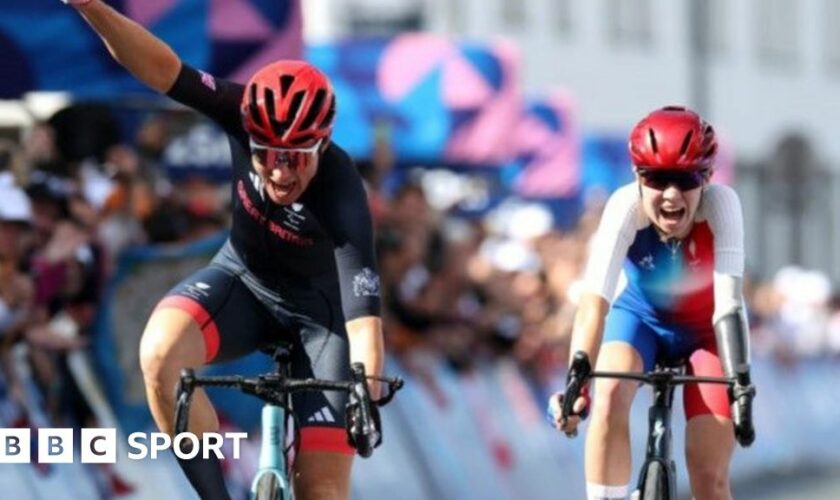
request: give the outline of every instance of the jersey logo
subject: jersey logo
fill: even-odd
[[[651,271],[655,269],[654,259],[651,254],[648,254],[640,260],[638,264],[641,268],[646,270]]]
[[[197,301],[201,301],[202,299],[210,296],[209,290],[211,289],[211,286],[203,282],[197,282],[194,284],[187,284],[179,290],[179,294],[189,297]]]
[[[696,248],[696,243],[693,238],[689,243],[688,247],[688,251],[690,256],[690,259],[688,263],[689,267],[698,267],[700,264],[700,260],[696,254],[697,249]]]
[[[306,420],[309,422],[335,422],[335,418],[334,418],[330,409],[328,406],[324,406],[323,408],[317,411],[311,416]]]
[[[216,90],[216,85],[215,80],[213,76],[203,71],[199,71],[201,76],[201,80],[204,85],[209,88],[215,92]]]
[[[355,276],[353,280],[353,292],[356,297],[360,297],[379,296],[380,290],[380,278],[372,269],[365,267],[362,271]]]
[[[305,214],[298,213],[303,209],[303,205],[296,203],[290,207],[288,206],[284,207],[285,217],[282,223],[291,229],[299,232],[303,223],[305,222],[306,218]]]

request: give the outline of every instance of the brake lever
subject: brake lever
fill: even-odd
[[[404,383],[403,379],[399,377],[392,378],[382,377],[369,377],[367,378],[387,383],[388,387],[388,392],[383,396],[376,400],[371,399],[371,402],[377,406],[382,407],[389,403],[393,398],[397,391],[403,387]]]

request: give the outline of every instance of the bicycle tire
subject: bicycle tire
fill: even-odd
[[[648,464],[645,475],[644,488],[641,496],[642,500],[671,500],[673,497],[672,492],[669,491],[670,486],[668,480],[668,475],[663,464],[657,461],[653,461]]]
[[[283,495],[280,490],[280,486],[276,476],[273,474],[264,474],[258,481],[254,500],[283,500]]]

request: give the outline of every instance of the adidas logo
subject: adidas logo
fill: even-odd
[[[335,422],[335,419],[332,414],[330,409],[328,406],[324,406],[323,408],[317,411],[311,416],[309,417],[308,422]]]

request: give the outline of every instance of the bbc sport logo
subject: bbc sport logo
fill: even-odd
[[[127,458],[132,460],[155,459],[166,450],[172,449],[176,456],[181,459],[193,459],[201,450],[203,458],[209,458],[211,451],[220,459],[226,458],[222,450],[225,441],[231,441],[231,458],[239,459],[242,439],[247,439],[247,432],[205,433],[200,438],[191,432],[180,433],[173,438],[166,433],[156,432],[149,433],[135,432],[128,436],[126,446],[128,447]],[[32,445],[37,444],[37,463],[71,463],[75,461],[74,430],[67,428],[13,429],[0,429],[0,464],[15,463],[30,463],[32,459]],[[80,433],[79,456],[82,463],[116,463],[118,447],[116,428],[83,428]],[[33,444],[32,433],[37,434],[37,441]],[[185,440],[191,445],[185,447]]]

